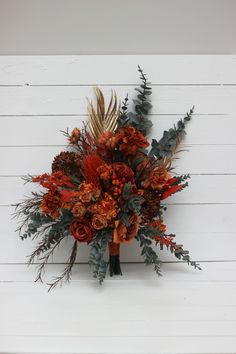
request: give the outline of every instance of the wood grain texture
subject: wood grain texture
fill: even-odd
[[[48,116],[34,116],[0,116],[1,125],[5,128],[0,130],[0,146],[24,146],[28,145],[32,146],[39,145],[65,145],[66,141],[61,131],[65,131],[67,127],[70,131],[75,127],[81,128],[83,121],[87,121],[87,115],[67,116],[54,115]],[[213,144],[219,145],[226,144],[236,144],[235,133],[235,115],[200,115],[194,114],[191,121],[186,128],[187,133],[184,139],[184,144],[202,144],[206,145]],[[163,131],[171,128],[179,119],[183,118],[183,115],[176,115],[152,115],[151,118],[153,123],[152,132],[152,137],[159,139],[162,137]],[[19,134],[19,131],[30,132],[26,139],[25,134]],[[6,132],[12,132],[7,135]]]
[[[183,174],[187,173],[196,174],[236,174],[236,165],[234,162],[236,151],[236,145],[208,145],[207,147],[204,145],[195,146],[197,145],[181,146],[184,151],[177,155],[178,159],[173,164],[176,173]],[[51,163],[55,155],[56,155],[67,148],[64,146],[35,146],[29,147],[25,146],[19,147],[11,146],[13,147],[4,147],[0,148],[0,158],[1,162],[0,169],[0,175],[11,176],[32,174],[33,175],[51,171]],[[217,158],[217,162],[216,164],[215,158]]]
[[[81,114],[83,115],[87,113],[87,104],[86,97],[93,97],[94,93],[94,86],[24,86],[16,87],[0,86],[0,115],[39,115],[60,114],[64,115],[71,114]],[[195,114],[219,114],[234,113],[236,106],[235,98],[236,92],[236,86],[199,86],[162,86],[158,87],[154,86],[152,95],[153,105],[152,114],[185,114],[195,104]],[[132,100],[135,96],[134,88],[139,85],[138,79],[136,86],[119,86],[115,88],[118,96],[121,100],[125,98],[127,92]],[[109,97],[113,86],[103,86],[103,91],[105,98]]]
[[[235,318],[235,297],[236,285],[235,280],[236,272],[235,263],[223,263],[219,264],[206,264],[204,272],[192,272],[184,268],[183,264],[167,264],[163,266],[166,276],[161,278],[157,277],[142,265],[123,265],[126,275],[114,279],[110,278],[102,288],[89,277],[87,266],[81,266],[81,276],[77,275],[78,270],[74,271],[75,279],[71,284],[48,294],[45,285],[33,283],[19,276],[18,282],[7,282],[3,280],[0,284],[1,294],[1,314],[8,321],[0,323],[0,353],[6,352],[29,353],[35,347],[39,353],[64,353],[66,348],[66,353],[143,353],[177,353],[181,347],[181,353],[235,353],[236,345]],[[233,276],[229,278],[224,275],[229,272]],[[3,279],[2,270],[0,266],[0,278]],[[27,296],[30,292],[31,296],[30,302]],[[96,297],[96,301],[91,300]]]
[[[192,175],[190,179],[188,179],[189,186],[179,193],[176,193],[166,200],[165,204],[229,204],[236,203],[236,188],[232,188],[236,179],[235,175],[206,175]],[[42,189],[35,183],[29,183],[25,184],[24,180],[20,177],[4,177],[3,175],[0,179],[0,206],[8,206],[14,204],[25,196],[30,196],[32,191],[41,191]]]
[[[137,65],[139,64],[147,72],[150,79],[153,84],[182,84],[186,85],[201,84],[211,85],[222,84],[236,84],[236,78],[235,67],[236,59],[234,55],[218,55],[128,55],[85,55],[81,56],[4,56],[0,57],[0,85],[88,85],[109,84],[114,85],[137,84]]]
[[[153,338],[153,337],[114,337],[106,335],[102,337],[90,337],[46,336],[3,336],[1,341],[2,354],[9,353],[29,354],[32,353],[32,348],[40,348],[40,354],[65,354],[64,347],[67,354],[111,354],[109,353],[119,354],[123,353],[128,354],[133,354],[134,352],[138,354],[173,354],[180,353],[175,350],[181,349],[181,354],[197,354],[201,353],[228,354],[235,354],[235,336],[228,335],[216,336],[173,336]]]
[[[164,219],[168,226],[168,233],[176,233],[176,242],[183,243],[187,250],[188,248],[194,260],[236,260],[235,253],[235,247],[230,247],[227,245],[235,245],[235,240],[236,218],[235,220],[236,204],[217,204],[209,205],[205,204],[187,205],[169,205],[164,215]],[[11,219],[14,209],[9,207],[1,207],[0,220],[3,245],[0,249],[0,257],[1,263],[12,263],[16,262],[25,263],[27,260],[26,256],[30,254],[35,247],[31,240],[22,241],[14,231],[17,227],[16,220]],[[135,241],[130,245],[123,245],[121,255],[122,261],[142,261],[139,244]],[[72,245],[72,238],[68,237],[57,250],[53,257],[53,261],[58,262],[65,262],[68,257],[68,252]],[[89,248],[85,245],[80,245],[78,252],[78,262],[87,262],[88,258]],[[162,260],[177,260],[168,252],[158,252]]]

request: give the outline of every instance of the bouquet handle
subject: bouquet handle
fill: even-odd
[[[117,275],[122,275],[122,273],[120,265],[120,244],[116,243],[115,244],[112,240],[110,243],[109,241],[109,264],[110,276]]]

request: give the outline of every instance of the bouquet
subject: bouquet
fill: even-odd
[[[73,240],[73,245],[64,272],[49,283],[49,289],[70,280],[73,266],[75,263],[79,243],[87,243],[90,248],[89,263],[93,270],[93,275],[101,284],[105,279],[108,267],[111,276],[121,275],[120,258],[120,244],[125,243],[128,247],[135,239],[140,245],[145,265],[152,265],[157,274],[161,275],[161,263],[155,249],[158,244],[161,250],[165,247],[179,259],[196,268],[201,269],[197,263],[190,259],[189,252],[174,241],[175,235],[167,233],[163,215],[166,208],[162,203],[165,199],[182,190],[188,185],[187,180],[190,176],[174,174],[172,164],[180,150],[179,145],[185,133],[185,125],[190,119],[193,112],[193,108],[172,128],[164,132],[162,138],[158,141],[154,138],[150,144],[147,137],[152,125],[148,115],[152,107],[150,100],[152,90],[142,69],[138,66],[141,82],[140,87],[136,88],[137,96],[133,101],[133,112],[128,109],[129,103],[128,95],[119,106],[116,94],[113,90],[107,109],[102,91],[96,87],[96,106],[92,101],[88,101],[88,122],[83,124],[82,128],[74,128],[70,133],[68,129],[63,132],[68,142],[69,148],[54,158],[51,173],[46,173],[36,176],[29,175],[23,178],[26,183],[36,183],[44,188],[41,192],[32,192],[30,197],[15,205],[15,216],[21,219],[18,230],[22,239],[30,238],[40,240],[29,258],[29,264],[40,261],[36,280],[42,280],[45,267],[53,253],[65,237]],[[109,253],[109,259],[106,258],[107,249]]]

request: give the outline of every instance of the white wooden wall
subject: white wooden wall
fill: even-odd
[[[236,260],[235,251],[236,244],[235,233],[236,226],[235,211],[236,190],[235,183],[236,165],[235,161],[236,99],[236,57],[232,56],[56,56],[39,57],[0,57],[0,192],[0,220],[3,244],[0,250],[0,263],[25,263],[26,257],[34,245],[30,241],[22,242],[14,232],[16,222],[11,220],[12,204],[22,199],[23,195],[29,195],[32,185],[24,186],[20,176],[30,173],[35,174],[50,170],[50,164],[54,155],[65,148],[66,142],[60,131],[78,126],[86,119],[87,109],[86,97],[94,97],[93,87],[99,84],[108,96],[113,86],[122,100],[128,91],[131,99],[135,94],[134,87],[140,83],[136,64],[141,65],[148,74],[153,86],[153,103],[152,118],[154,125],[152,135],[159,138],[164,130],[170,127],[194,104],[196,108],[194,116],[187,128],[187,135],[184,142],[189,152],[184,152],[176,164],[176,171],[180,173],[191,173],[190,187],[166,201],[170,205],[165,215],[169,231],[177,234],[176,240],[184,243],[196,260]],[[139,246],[134,242],[133,246],[123,246],[122,261],[139,261]],[[62,249],[55,257],[55,261],[65,261],[66,257]],[[79,254],[80,261],[86,261],[88,256],[86,247]],[[173,260],[172,256],[163,252],[162,259]]]
[[[190,252],[194,260],[203,262],[203,268],[210,270],[211,282],[205,305],[209,307],[216,291],[223,291],[222,287],[214,288],[214,281],[219,281],[213,269],[220,269],[221,280],[232,281],[229,275],[236,263],[236,164],[235,160],[236,152],[236,56],[70,56],[0,57],[0,223],[1,227],[0,268],[0,281],[11,286],[2,288],[3,299],[8,299],[12,282],[23,282],[24,286],[18,288],[19,297],[24,303],[23,308],[27,308],[27,291],[35,286],[26,282],[33,280],[34,273],[25,268],[26,258],[35,245],[29,240],[22,242],[14,231],[16,227],[15,220],[11,220],[12,204],[22,199],[22,195],[28,195],[33,186],[24,186],[20,176],[27,174],[37,174],[50,170],[50,164],[54,155],[65,148],[65,139],[59,131],[78,126],[86,119],[86,97],[93,97],[93,87],[99,85],[108,97],[112,87],[116,90],[119,98],[123,99],[128,91],[130,98],[135,96],[134,88],[139,84],[137,64],[144,68],[152,82],[153,92],[153,103],[152,118],[154,125],[152,136],[160,137],[164,129],[168,129],[195,104],[195,111],[192,121],[188,124],[186,137],[183,143],[188,151],[181,154],[181,158],[176,163],[176,172],[192,174],[188,188],[167,200],[166,222],[170,233],[176,233],[176,242],[182,242]],[[189,338],[194,334],[188,328],[192,327],[201,338],[198,352],[207,352],[210,339],[204,347],[204,328],[209,338],[224,333],[228,339],[228,346],[216,339],[213,352],[233,352],[235,343],[232,339],[236,333],[227,330],[229,322],[219,322],[221,327],[204,327],[202,331],[190,326],[177,330],[178,335],[185,336],[186,352],[195,352],[196,348]],[[1,327],[0,336],[6,335],[0,350],[17,350],[13,343],[26,352],[33,349],[23,338],[26,334],[31,338],[30,344],[38,345],[38,333],[46,335],[38,323],[38,332],[30,329],[29,321],[25,331],[20,330],[20,321],[25,315],[20,313],[16,328],[12,324],[16,318],[12,317],[11,325]],[[59,351],[64,340],[60,339],[56,350],[54,345],[53,336],[71,336],[66,331],[52,330],[52,325],[48,330],[52,337],[45,339],[45,345],[41,351]],[[138,244],[134,242],[131,246],[123,246],[121,260],[130,262],[141,261]],[[72,245],[67,242],[65,248],[61,247],[51,262],[61,263],[67,259],[66,250]],[[206,290],[203,285],[208,277],[202,271],[203,282],[198,290],[198,283],[194,283],[189,294],[190,298],[197,292],[203,294]],[[140,344],[140,338],[136,341],[141,345],[135,352],[150,353],[157,352],[155,339],[149,339],[153,345],[147,350]],[[86,262],[88,255],[87,247],[81,247],[77,262]],[[232,316],[232,307],[229,317],[224,317],[227,311],[226,307],[218,319],[230,320],[234,329],[236,314]],[[176,261],[168,252],[160,252],[160,259],[167,261]],[[179,340],[172,338],[173,347],[167,347],[171,353],[181,347]],[[190,268],[186,269],[180,263],[182,276],[187,273],[192,277],[197,276]],[[116,344],[112,350],[102,345],[99,340],[95,343],[105,352],[116,352]],[[214,321],[214,309],[206,315],[204,321]],[[96,352],[88,348],[80,337],[80,344],[85,352]],[[15,297],[2,312],[8,316]],[[72,352],[77,347],[76,340],[72,338],[69,347]],[[127,338],[125,349],[130,353],[133,352],[132,346]],[[165,353],[165,341],[159,338],[160,350]],[[176,280],[175,286],[178,286],[178,273],[174,272],[170,278]],[[66,291],[84,292],[72,285]],[[43,295],[34,288],[34,296],[40,300]],[[173,322],[169,322],[165,330],[172,332]],[[59,292],[49,299],[52,307],[53,299],[60,298]],[[182,303],[183,309],[187,314],[190,304]],[[188,319],[195,323],[198,316],[195,308],[195,315]],[[135,336],[139,334],[142,327],[136,325]],[[53,306],[53,310],[47,310],[55,316],[57,308]],[[96,296],[93,288],[87,291],[92,296]],[[111,327],[108,321],[104,326],[104,331]],[[131,272],[131,279],[140,277]],[[96,334],[96,328],[92,328],[91,336]],[[233,293],[235,299],[236,291],[234,282]],[[140,284],[133,293],[142,289]],[[203,315],[205,308],[199,307],[200,311]],[[179,297],[184,299],[184,289]],[[153,321],[148,326],[158,325]],[[233,300],[229,297],[227,301],[231,304]],[[118,331],[121,339],[125,335]],[[164,330],[160,336],[168,335]],[[143,280],[147,275],[146,271],[144,276],[140,275]],[[161,307],[162,296],[158,300]],[[180,283],[186,279],[180,277]],[[95,317],[101,315],[98,310]],[[17,337],[20,332],[23,337]],[[15,338],[11,337],[13,331]]]

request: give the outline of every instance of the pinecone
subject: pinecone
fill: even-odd
[[[155,191],[145,190],[143,195],[142,196],[144,199],[141,210],[141,213],[143,217],[144,221],[148,222],[149,221],[156,217],[158,215],[160,206],[160,196],[158,191]]]
[[[81,166],[81,158],[79,154],[74,152],[70,152],[68,151],[66,152],[62,152],[54,158],[52,165],[52,172],[60,171],[64,173],[64,174],[68,176],[72,176],[77,178],[80,179],[82,178],[80,164]]]

